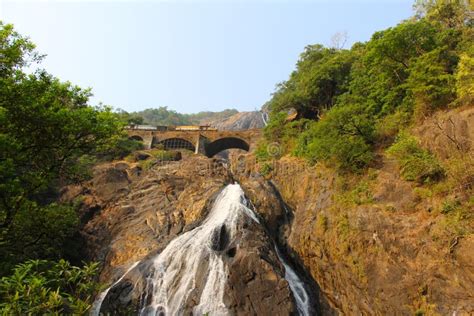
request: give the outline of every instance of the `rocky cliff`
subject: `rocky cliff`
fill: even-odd
[[[320,287],[322,294],[339,313],[347,315],[408,315],[412,314],[441,315],[472,315],[474,311],[474,208],[472,201],[472,191],[474,171],[472,166],[474,131],[474,109],[461,110],[439,113],[414,129],[422,145],[437,155],[448,168],[445,180],[433,185],[421,185],[401,179],[397,164],[383,155],[378,164],[369,170],[368,175],[353,177],[339,175],[332,170],[319,165],[311,166],[296,158],[286,158],[273,162],[270,173],[267,177],[279,191],[292,215],[288,224],[280,226],[280,236],[295,260],[301,263]],[[252,171],[234,162],[236,172],[244,183]],[[257,192],[253,197],[255,204],[264,198]],[[461,211],[461,200],[464,206]]]
[[[198,227],[207,215],[216,196],[226,184],[234,182],[233,177],[223,162],[199,156],[186,156],[180,161],[158,163],[146,171],[136,163],[119,162],[96,167],[93,181],[81,187],[70,187],[63,195],[64,199],[80,199],[83,218],[90,218],[82,229],[89,258],[104,263],[99,279],[105,284],[112,284],[123,276],[124,272],[135,262],[140,261],[138,265],[110,289],[100,308],[102,312],[119,313],[138,312],[147,292],[147,272],[153,264],[153,257],[164,249],[175,238]],[[266,200],[270,197],[277,207],[273,209],[268,205],[256,208],[260,215],[271,218],[270,229],[249,220],[239,224],[235,241],[218,248],[228,267],[228,281],[225,286],[224,302],[231,315],[287,315],[296,313],[295,300],[285,276],[285,270],[275,250],[275,234],[277,219],[284,218],[285,209],[280,207],[277,198],[268,193]],[[203,292],[206,275],[201,275],[195,282],[195,296],[191,295],[183,312],[190,313],[199,300],[199,293]],[[317,311],[319,305],[316,286],[311,286],[310,308]],[[307,284],[313,284],[308,277]]]
[[[253,111],[251,112],[240,112],[222,120],[206,121],[206,123],[220,130],[245,130],[250,129],[263,128],[265,124],[266,119],[266,113],[259,111]]]
[[[466,109],[436,115],[414,129],[422,145],[436,154],[448,168],[446,179],[435,185],[422,185],[402,180],[397,163],[380,153],[380,160],[365,175],[351,176],[338,174],[333,170],[320,165],[310,166],[297,158],[285,157],[271,163],[270,173],[262,177],[252,154],[233,153],[229,166],[226,161],[185,154],[181,161],[156,163],[146,168],[139,162],[117,162],[96,167],[93,181],[81,187],[69,187],[62,198],[80,200],[84,222],[83,235],[87,243],[88,256],[103,263],[100,279],[105,284],[114,284],[135,261],[140,261],[136,268],[110,290],[101,307],[102,312],[137,311],[147,292],[146,277],[153,258],[177,237],[201,225],[216,197],[227,184],[238,180],[263,226],[249,220],[239,226],[239,233],[232,245],[224,244],[219,251],[229,268],[225,288],[224,304],[232,315],[287,315],[296,313],[296,302],[285,275],[285,270],[274,248],[277,244],[306,285],[311,297],[312,313],[324,315],[408,315],[413,314],[470,315],[474,314],[474,243],[473,204],[469,202],[463,211],[449,211],[450,201],[472,201],[472,184],[474,169],[456,169],[461,158],[464,167],[470,166],[464,162],[472,158],[474,110]],[[194,293],[188,303],[187,314],[197,302]],[[203,291],[201,281],[196,284],[197,293]]]

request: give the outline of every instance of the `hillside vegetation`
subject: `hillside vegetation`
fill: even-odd
[[[400,148],[406,146],[416,147],[416,140],[406,141],[407,136],[405,130],[439,110],[472,105],[474,94],[474,37],[472,16],[462,0],[456,1],[419,1],[415,3],[416,15],[396,26],[374,33],[368,42],[354,44],[351,49],[328,48],[318,44],[307,46],[302,54],[288,80],[279,84],[272,97],[266,105],[271,111],[271,119],[265,130],[266,143],[260,145],[259,158],[265,160],[267,154],[265,149],[268,143],[278,142],[282,148],[281,152],[305,158],[312,163],[321,162],[345,172],[359,173],[375,162],[378,153],[396,140],[396,149],[391,150],[395,158],[401,158],[403,165],[416,164],[425,161],[430,164],[433,157],[418,150]],[[417,153],[417,161],[404,159],[400,153],[405,150],[407,154]],[[296,109],[297,115],[295,120],[287,121],[287,113]],[[420,176],[423,180],[433,179],[428,176]]]

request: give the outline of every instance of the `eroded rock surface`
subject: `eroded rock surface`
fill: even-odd
[[[232,176],[221,161],[198,156],[192,156],[177,162],[169,162],[157,165],[145,172],[135,165],[122,162],[100,166],[96,168],[93,180],[82,189],[72,188],[63,194],[70,199],[81,196],[83,213],[92,217],[84,226],[83,234],[87,242],[87,248],[90,259],[103,262],[103,269],[100,275],[100,281],[106,284],[111,284],[120,278],[127,269],[136,261],[141,262],[132,270],[115,286],[110,289],[102,305],[102,312],[119,313],[129,312],[136,313],[146,297],[147,287],[146,277],[152,263],[152,259],[158,254],[176,237],[200,225],[207,214],[216,196],[226,184],[234,182]],[[215,230],[210,241],[212,250],[222,254],[228,265],[229,275],[225,290],[224,303],[232,315],[287,315],[294,314],[296,310],[294,300],[287,282],[284,278],[284,270],[275,253],[273,240],[266,228],[250,220],[238,228],[237,242],[229,244],[228,227],[222,226]],[[267,215],[272,230],[276,230],[278,212]],[[196,281],[196,293],[202,292],[202,282],[208,276],[203,273]],[[193,307],[200,298],[192,296],[186,313],[191,313]]]

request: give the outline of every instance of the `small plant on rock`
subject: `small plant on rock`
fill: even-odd
[[[387,150],[387,154],[395,159],[399,162],[401,169],[400,171],[402,178],[408,181],[414,181],[420,184],[429,183],[437,181],[444,177],[445,171],[435,156],[428,151],[420,147],[416,138],[406,133],[401,133],[397,138],[396,142]]]

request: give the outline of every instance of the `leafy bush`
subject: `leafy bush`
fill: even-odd
[[[415,181],[421,184],[437,181],[441,179],[444,176],[445,172],[435,156],[428,151],[420,147],[416,138],[406,133],[401,133],[397,138],[396,142],[386,151],[388,155],[398,160],[401,168],[401,174],[403,178],[408,181]]]
[[[105,153],[104,159],[108,160],[119,159],[123,159],[130,154],[138,150],[144,149],[143,143],[135,139],[131,139],[124,135],[124,136],[118,139],[116,143],[109,151]]]
[[[450,51],[447,46],[437,48],[430,52],[426,53],[414,60],[413,65],[410,66],[410,72],[406,86],[413,96],[415,105],[415,117],[420,118],[431,113],[435,110],[448,105],[456,98],[455,87],[455,78],[452,72],[459,58]]]
[[[2,238],[3,244],[0,248],[0,256],[2,260],[0,263],[0,275],[4,275],[16,264],[25,260],[33,258],[58,258],[64,256],[69,250],[66,245],[74,235],[77,229],[79,222],[79,218],[72,206],[53,203],[45,206],[41,206],[31,201],[22,205],[22,211],[15,214],[9,232]]]
[[[176,160],[177,154],[178,153],[174,151],[170,151],[159,149],[153,149],[149,151],[150,154],[159,161],[171,161]]]
[[[312,123],[307,131],[301,134],[295,154],[306,158],[311,162],[315,162],[321,160],[333,165],[344,171],[360,172],[364,168],[373,160],[374,156],[372,149],[375,133],[374,125],[371,121],[370,117],[361,106],[355,105],[347,106],[335,107],[328,112],[321,121]]]
[[[82,268],[72,266],[65,260],[54,262],[43,260],[31,260],[21,264],[17,265],[10,276],[4,277],[0,280],[0,307],[3,315],[40,315],[44,314],[53,315],[67,314],[82,315],[86,314],[91,307],[93,296],[99,288],[97,283],[94,280],[98,271],[98,263],[87,264]]]
[[[270,159],[271,158],[269,154],[267,149],[268,147],[268,142],[264,140],[262,140],[258,142],[258,143],[255,150],[255,154],[257,162],[262,162]]]
[[[139,166],[144,170],[149,170],[159,162],[155,159],[146,159],[148,160],[143,160],[139,162]]]

